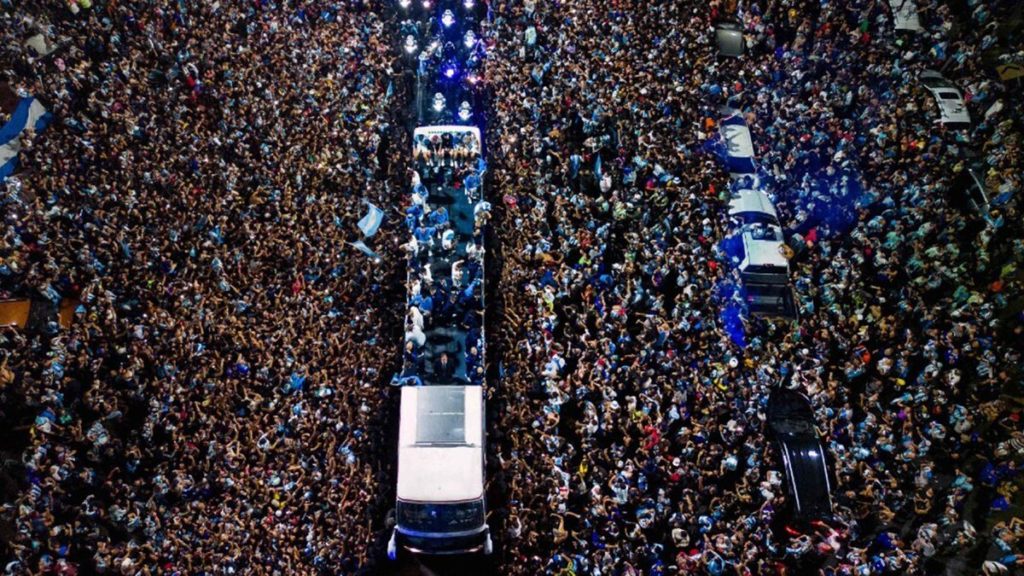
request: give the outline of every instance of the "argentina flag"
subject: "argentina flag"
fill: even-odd
[[[355,242],[348,243],[366,255],[375,260],[380,260],[380,256],[375,252],[361,240],[358,240]]]
[[[28,127],[32,127],[37,133],[45,129],[52,120],[52,116],[37,99],[29,97],[21,99],[13,112],[10,119],[0,130],[0,182],[2,182],[17,169],[17,157],[21,147],[21,135]]]
[[[364,217],[358,222],[358,226],[366,237],[370,237],[376,234],[383,221],[384,212],[373,204],[367,201],[368,211]]]

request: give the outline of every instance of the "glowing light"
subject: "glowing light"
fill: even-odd
[[[468,30],[464,37],[464,44],[467,48],[471,48],[475,45],[476,41],[476,37],[473,30]]]
[[[445,68],[444,73],[445,77],[450,79],[454,77],[456,73],[456,69],[452,66],[450,66]]]
[[[453,13],[450,9],[446,9],[441,18],[442,24],[446,27],[452,26],[455,22],[455,18]]]
[[[423,0],[422,3],[422,5],[424,9],[429,9],[431,6],[431,0]]]
[[[402,9],[408,9],[411,4],[411,0],[399,0],[399,4]]]
[[[464,6],[467,10],[471,10],[474,6],[475,4],[474,0],[464,0],[463,4]]]
[[[444,110],[446,102],[444,96],[439,92],[434,95],[433,101],[433,108],[435,112],[440,112]]]
[[[471,84],[475,85],[476,84],[480,81],[480,78],[475,74],[471,74],[467,77],[467,81]]]
[[[407,35],[404,46],[405,50],[408,54],[414,53],[418,48],[418,46],[413,35]]]
[[[472,116],[472,112],[468,101],[463,101],[460,107],[458,114],[459,118],[464,121],[468,121]]]

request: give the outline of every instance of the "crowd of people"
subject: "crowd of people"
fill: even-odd
[[[405,96],[393,78],[390,11],[379,1],[152,2],[129,0],[66,3],[0,1],[1,78],[20,94],[38,96],[57,119],[48,131],[27,137],[19,175],[4,184],[0,285],[3,295],[76,303],[71,327],[35,335],[12,329],[2,332],[3,411],[12,428],[27,414],[30,433],[22,454],[7,454],[23,484],[16,498],[5,497],[3,574],[350,574],[373,565],[372,548],[388,508],[387,463],[393,452],[378,422],[390,408],[387,379],[398,364],[404,278],[392,208],[399,203],[409,143],[392,103]],[[368,243],[382,254],[379,263],[352,248],[365,199],[389,209],[385,226]],[[25,36],[44,31],[59,48],[44,59],[21,45]]]
[[[476,335],[484,253],[488,254],[487,302],[496,309],[490,337],[489,505],[500,574],[938,574],[940,564],[996,574],[1024,563],[1018,466],[1024,447],[1020,399],[1022,342],[1021,95],[992,71],[993,51],[1011,52],[1021,38],[1000,26],[1015,2],[968,0],[963,14],[938,1],[918,3],[925,33],[897,35],[889,3],[877,0],[601,1],[491,0],[479,37],[486,54],[488,178],[481,209],[463,235],[420,191],[424,179],[464,191],[480,207],[478,149],[425,140],[411,158],[402,42],[410,36],[384,0],[153,3],[139,0],[52,3],[0,0],[0,81],[45,103],[56,119],[44,134],[26,133],[19,175],[3,183],[0,294],[74,305],[70,327],[0,333],[0,407],[7,423],[28,422],[0,445],[20,485],[1,510],[5,574],[332,574],[374,570],[390,504],[394,391],[385,384],[405,366],[418,367],[431,315],[464,316],[467,379],[482,382],[487,369]],[[734,264],[719,244],[729,233],[725,209],[733,185],[714,150],[724,104],[739,108],[752,130],[762,185],[774,200],[788,237],[801,239],[789,262],[799,319],[727,316],[743,293]],[[825,522],[787,526],[787,491],[763,426],[767,396],[782,385],[810,398],[833,473],[834,516]],[[974,123],[966,130],[944,128],[918,74],[935,68],[963,88]],[[963,171],[980,163],[992,203],[986,218],[956,200]],[[379,260],[351,248],[365,200],[386,208],[389,220],[371,240]],[[419,255],[469,241],[443,295]],[[714,24],[735,16],[744,32],[747,53],[735,60],[716,55]],[[21,42],[41,30],[56,41],[57,52],[40,58]],[[433,374],[455,375],[440,355],[429,358]],[[420,281],[419,300],[407,303],[406,280]]]
[[[489,218],[490,203],[481,198],[481,144],[478,134],[471,129],[433,134],[419,134],[414,137],[409,200],[405,221],[410,240],[402,246],[408,253],[409,276],[407,290],[409,296],[401,383],[413,385],[457,383],[483,385],[485,380],[484,313],[484,263],[483,230]]]
[[[925,30],[917,36],[896,34],[889,2],[788,0],[685,2],[495,0],[487,80],[494,92],[489,141],[501,266],[500,379],[493,388],[495,480],[509,503],[494,514],[507,574],[908,574],[1012,571],[1021,562],[1016,488],[1022,435],[1020,419],[1022,345],[1020,90],[997,80],[990,52],[1013,52],[1021,39],[999,28],[1015,3],[969,1],[967,13],[955,13],[942,2],[917,2]],[[798,239],[789,262],[799,320],[740,316],[738,335],[725,314],[743,294],[733,262],[718,244],[729,234],[725,211],[732,185],[716,154],[721,110],[726,103],[739,109],[752,129],[761,185],[774,200],[788,236]],[[787,525],[787,495],[777,457],[764,433],[765,403],[773,387],[789,386],[810,398],[833,473],[834,517],[823,523]],[[962,87],[975,124],[964,130],[945,128],[917,75],[931,67]],[[959,203],[957,177],[977,158],[993,203],[988,218]],[[734,59],[717,56],[715,24],[737,17],[747,53]]]

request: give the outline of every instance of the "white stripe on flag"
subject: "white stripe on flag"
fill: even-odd
[[[20,136],[29,125],[38,132],[45,128],[49,124],[51,117],[47,111],[37,99],[31,98],[25,98],[19,104],[8,123],[0,128],[0,183],[15,170],[16,159],[21,147]]]
[[[358,241],[349,244],[356,248],[368,256],[376,260],[380,259],[379,255],[375,252],[361,240],[356,240]]]

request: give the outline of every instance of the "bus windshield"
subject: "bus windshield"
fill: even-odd
[[[445,504],[431,503],[404,502],[399,500],[397,506],[397,524],[403,529],[421,532],[431,532],[436,533],[457,532],[477,529],[485,524],[483,500]]]

